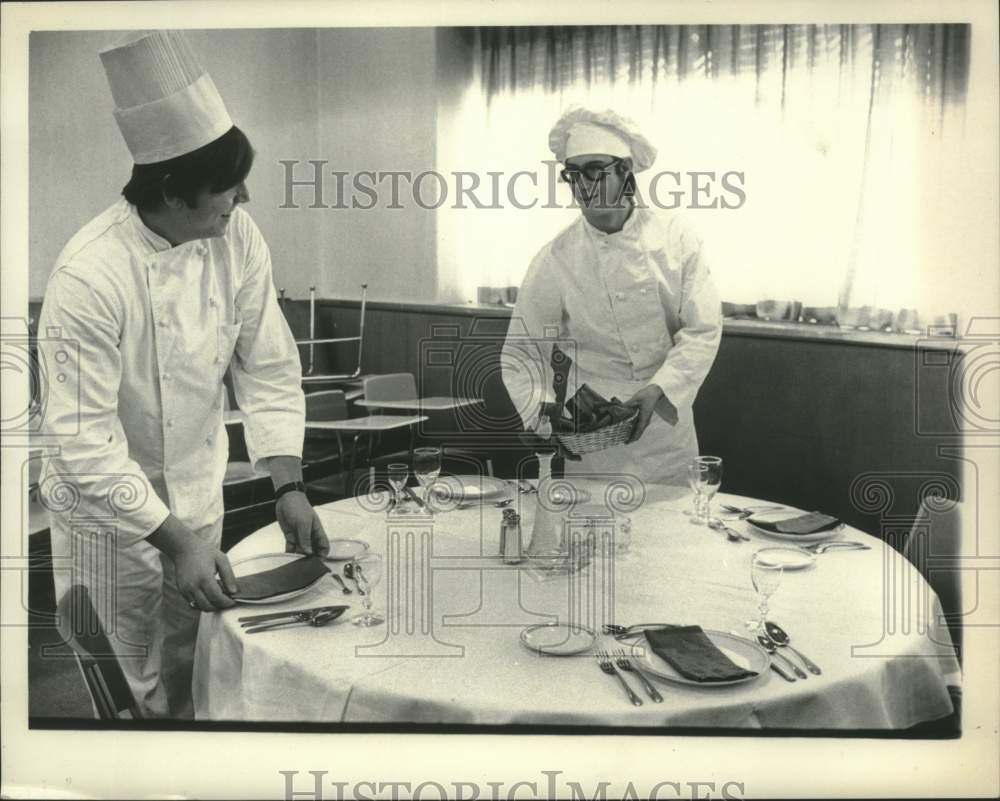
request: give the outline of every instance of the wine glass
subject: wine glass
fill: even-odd
[[[401,509],[403,505],[403,490],[406,485],[409,473],[409,466],[405,463],[392,463],[387,466],[387,474],[388,480],[393,490],[393,508]]]
[[[776,591],[780,584],[783,572],[783,565],[779,562],[769,561],[767,557],[756,551],[751,558],[751,581],[760,598],[759,607],[759,620],[752,620],[747,622],[747,628],[752,632],[766,635],[766,622],[768,610],[768,599]]]
[[[441,449],[437,447],[422,447],[414,450],[413,463],[413,472],[423,488],[423,499],[429,513],[431,511],[429,503],[429,486],[440,476],[441,466]]]
[[[355,557],[351,562],[351,572],[363,599],[364,612],[352,618],[351,622],[356,626],[369,627],[384,623],[385,619],[381,613],[372,612],[373,604],[371,594],[382,578],[383,566],[381,555],[370,552],[366,552]]]
[[[708,525],[711,520],[710,509],[711,499],[721,486],[723,467],[722,458],[714,456],[699,456],[694,459],[689,467],[689,482],[696,492],[694,523],[701,525]]]

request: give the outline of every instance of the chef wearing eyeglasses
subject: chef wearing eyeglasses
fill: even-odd
[[[646,482],[684,484],[687,463],[699,452],[692,411],[693,401],[715,358],[722,331],[720,300],[712,283],[701,239],[678,218],[636,204],[634,173],[650,167],[657,152],[632,122],[612,111],[599,112],[577,107],[569,109],[550,130],[549,147],[563,165],[562,178],[569,182],[582,215],[537,253],[519,290],[502,358],[504,383],[526,429],[536,431],[541,413],[555,401],[551,363],[554,342],[562,341],[573,360],[565,391],[569,399],[584,382],[606,398],[617,397],[640,411],[630,442],[566,462],[566,474],[630,474]]]

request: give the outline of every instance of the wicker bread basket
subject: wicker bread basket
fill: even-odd
[[[639,411],[636,407],[631,416],[626,419],[590,432],[582,433],[556,433],[557,440],[568,450],[577,455],[582,455],[599,451],[625,443],[631,435],[638,418]]]

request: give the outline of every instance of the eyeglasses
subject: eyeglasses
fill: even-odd
[[[595,182],[601,180],[607,176],[612,168],[623,160],[617,157],[608,162],[595,161],[586,163],[582,166],[570,166],[560,171],[561,180],[572,183],[578,182],[583,178],[590,182]]]

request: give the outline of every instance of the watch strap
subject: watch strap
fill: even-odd
[[[282,485],[275,489],[275,499],[276,501],[289,492],[298,491],[304,493],[306,492],[306,485],[301,481],[293,481]]]

